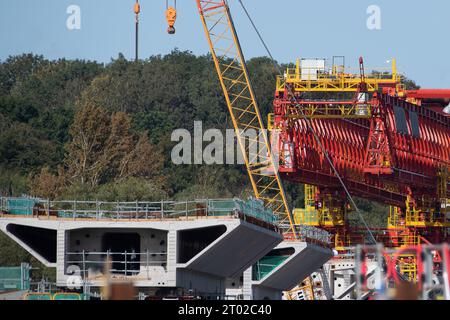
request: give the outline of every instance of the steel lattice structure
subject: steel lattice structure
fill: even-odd
[[[360,76],[345,73],[343,68],[302,70],[298,61],[295,71],[288,69],[283,77],[278,78],[274,104],[274,113],[269,116],[269,121],[274,149],[279,152],[280,174],[283,179],[305,184],[305,208],[294,210],[294,223],[325,228],[334,235],[334,246],[339,249],[365,243],[364,231],[349,227],[346,221],[346,215],[350,208],[340,182],[327,158],[328,157],[351,194],[392,206],[385,229],[371,231],[377,240],[391,247],[414,245],[428,241],[439,243],[448,239],[446,228],[450,227],[449,213],[450,185],[450,116],[443,111],[450,100],[450,90],[405,90],[396,69],[394,60],[391,72],[366,76],[362,58],[360,62]]]
[[[263,201],[271,208],[278,218],[281,227],[290,227],[294,232],[292,215],[288,205],[279,174],[276,168],[276,163],[272,155],[268,137],[261,114],[258,107],[250,81],[244,58],[229,9],[228,5],[226,0],[197,0],[197,4],[216,69],[234,127],[239,145],[241,149],[255,196]],[[257,136],[249,137],[245,135],[248,130],[253,130]]]
[[[412,196],[418,206],[422,206],[429,199],[440,201],[444,187],[446,198],[450,198],[450,181],[440,182],[442,171],[448,170],[450,163],[450,117],[425,103],[413,103],[389,90],[383,90],[381,86],[362,107],[353,101],[345,101],[347,105],[352,107],[353,113],[348,114],[350,108],[344,109],[340,108],[344,102],[303,100],[301,93],[292,98],[288,83],[283,91],[277,90],[274,104],[273,127],[279,131],[278,149],[280,153],[282,177],[287,180],[314,185],[324,190],[334,190],[340,187],[339,183],[316,140],[306,124],[308,120],[346,184],[354,195],[404,208],[408,196]],[[308,119],[301,118],[299,110],[301,107]],[[320,114],[311,112],[313,105]],[[321,109],[325,104],[328,109],[327,113]]]

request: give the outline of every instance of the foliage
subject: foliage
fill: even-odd
[[[15,267],[20,266],[21,262],[30,263],[33,268],[31,272],[31,278],[33,282],[39,281],[44,278],[52,282],[56,282],[56,272],[54,268],[48,268],[41,264],[37,259],[33,257],[10,238],[1,232],[0,233],[0,266],[9,267]]]
[[[32,196],[39,197],[46,199],[53,199],[57,198],[61,191],[64,187],[64,174],[61,167],[59,167],[60,172],[56,175],[51,172],[49,167],[43,167],[38,175],[30,177],[29,186],[30,184],[30,193]]]
[[[114,202],[115,201],[160,201],[168,198],[168,194],[163,190],[163,186],[159,182],[150,180],[144,178],[130,177],[118,182],[105,184],[100,187],[96,194],[97,199]]]
[[[77,190],[79,186],[85,187],[85,192],[92,192],[105,183],[122,181],[132,177],[139,177],[147,179],[155,178],[162,169],[163,162],[162,157],[157,147],[150,144],[148,137],[145,132],[139,135],[133,132],[131,126],[131,118],[123,112],[117,112],[110,115],[104,108],[88,103],[79,109],[70,128],[69,132],[72,139],[65,147],[66,153],[63,164],[58,167],[58,173],[54,176],[47,167],[43,168],[40,173],[32,178],[31,187],[32,195],[54,199],[66,191]],[[160,183],[165,179],[159,178]]]
[[[379,203],[374,202],[359,198],[355,198],[356,205],[361,212],[361,218],[356,211],[352,211],[349,215],[349,219],[350,225],[361,227],[364,227],[363,219],[370,228],[387,228],[387,220],[389,212],[389,206]]]

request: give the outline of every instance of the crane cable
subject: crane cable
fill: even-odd
[[[309,130],[310,130],[314,137],[321,150],[325,156],[333,171],[343,188],[348,198],[355,209],[359,217],[367,231],[370,236],[370,239],[375,245],[377,242],[373,234],[359,209],[345,184],[333,163],[329,156],[329,155],[319,138],[317,134],[312,127],[310,119],[308,119],[299,104],[297,98],[293,93],[291,87],[287,86],[290,95],[294,98],[296,103],[296,107],[298,107],[301,116],[306,123]],[[283,73],[280,66],[273,56],[271,52],[263,38],[259,30],[256,26],[254,22],[242,1],[243,0],[238,0],[246,15],[253,27],[258,37],[265,49],[270,58],[271,61],[279,75],[283,77]]]

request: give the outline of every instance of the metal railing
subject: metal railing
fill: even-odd
[[[64,201],[52,201],[43,199],[29,198],[2,198],[0,199],[1,213],[29,216],[51,216],[66,219],[92,219],[96,220],[107,219],[150,220],[155,219],[159,220],[170,219],[174,219],[212,217],[240,217],[245,220],[249,217],[252,217],[271,224],[276,224],[276,218],[270,210],[261,210],[256,204],[245,202],[239,199],[211,199],[188,201],[169,201],[147,202],[143,201],[123,202],[93,201],[80,201],[76,200]]]
[[[322,246],[329,247],[331,243],[331,235],[327,231],[312,226],[302,225],[295,225],[299,238],[300,239],[295,239],[294,235],[290,233],[284,233],[284,241],[299,241],[311,243],[316,244]]]
[[[371,229],[371,230],[376,241],[383,244],[388,247],[397,248],[413,245],[418,245],[421,243],[419,235],[413,232],[411,233],[401,233],[397,234],[392,232],[390,234],[388,230],[378,229]],[[334,235],[334,247],[341,250],[347,248],[353,247],[359,245],[364,245],[367,241],[367,234],[355,233],[342,235],[338,233]]]
[[[147,202],[143,201],[123,202],[63,200],[52,201],[36,198],[22,198],[0,197],[0,212],[10,214],[19,211],[18,216],[46,218],[56,217],[61,219],[76,220],[118,220],[141,221],[175,219],[199,219],[211,217],[233,217],[277,231],[282,227],[273,212],[265,208],[253,199],[245,201],[236,198],[232,199],[205,199],[189,201],[167,201]],[[301,241],[310,242],[322,245],[330,246],[330,235],[324,230],[305,225],[296,226]],[[285,236],[285,240],[293,240],[288,232]]]
[[[91,270],[104,270],[107,263],[109,264],[109,273],[127,276],[142,276],[149,279],[149,275],[150,267],[163,267],[165,271],[167,267],[167,253],[163,252],[151,252],[147,250],[146,252],[113,252],[109,251],[105,252],[92,252],[88,251],[74,252],[66,252],[66,270],[71,266],[77,266],[79,274],[83,279],[87,279],[91,277]]]
[[[353,92],[357,90],[357,86],[361,81],[360,70],[352,68],[339,69],[327,68],[312,68],[298,67],[296,68],[288,68],[283,76],[277,76],[276,82],[277,90],[282,91],[287,83],[293,83],[295,91],[313,91],[317,88],[317,91],[333,91],[337,92],[342,91]],[[395,68],[378,68],[370,72],[365,72],[366,76],[365,79],[369,92],[377,91],[379,83],[385,83],[387,82],[395,84],[402,79]]]
[[[334,68],[302,67],[297,68],[287,68],[286,72],[284,77],[289,81],[310,81],[318,79],[328,79],[332,80],[341,79],[355,79],[359,81],[360,75],[360,68],[351,68],[347,67],[338,69]],[[366,78],[370,80],[373,79],[379,79],[395,80],[396,73],[394,75],[391,67],[376,67],[378,68],[365,69]]]

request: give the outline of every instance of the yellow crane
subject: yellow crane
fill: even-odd
[[[242,152],[255,197],[264,201],[265,205],[271,209],[277,217],[280,225],[283,229],[290,229],[296,235],[293,219],[278,171],[278,164],[271,149],[268,135],[253,91],[244,57],[230,12],[228,1],[224,0],[196,0],[196,2],[218,76],[226,101],[240,148]],[[174,27],[177,15],[176,6],[176,0],[170,3],[166,0],[166,17],[168,24],[168,34],[175,34]],[[249,130],[255,130],[258,135],[251,137],[244,134]]]

